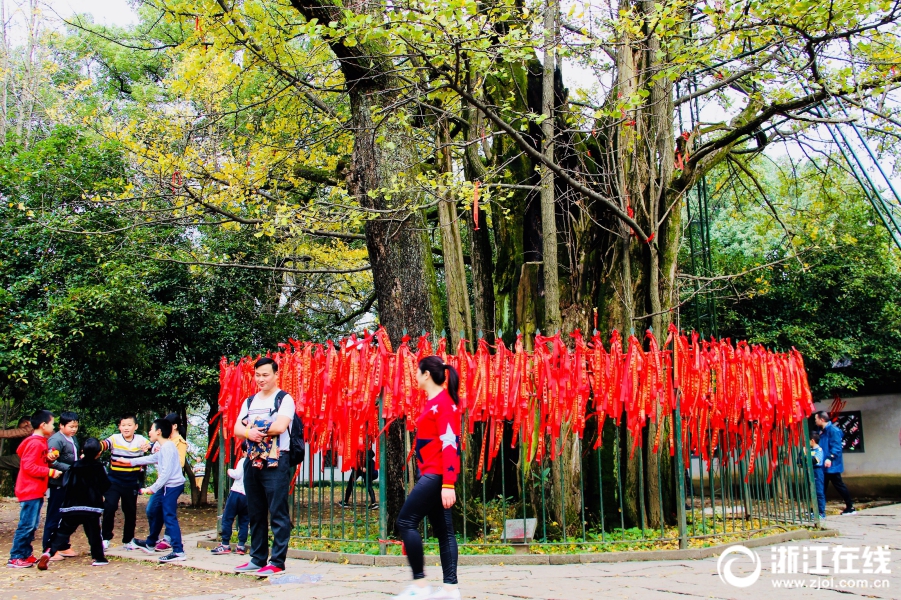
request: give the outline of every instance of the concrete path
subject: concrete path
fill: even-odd
[[[787,598],[848,599],[848,595],[884,599],[901,599],[901,503],[862,511],[853,516],[828,518],[827,527],[839,529],[839,536],[757,549],[762,567],[759,579],[747,588],[734,587],[723,582],[717,572],[718,557],[698,560],[526,566],[461,566],[458,573],[463,597],[490,600],[532,599],[553,600],[589,600],[615,598],[685,600],[689,598],[729,598],[758,600],[762,597]],[[203,590],[187,590],[179,600],[285,600],[298,598],[323,599],[386,600],[398,593],[410,582],[409,568],[356,566],[288,559],[287,574],[320,574],[323,580],[314,584],[265,585],[226,593],[205,594]],[[781,552],[802,557],[806,546],[808,556],[814,556],[818,548],[823,549],[824,565],[831,570],[826,576],[774,573],[773,556]],[[199,569],[228,572],[246,558],[232,555],[214,558],[208,550],[191,547],[184,565]],[[890,554],[887,574],[862,573],[865,566],[861,554],[865,547],[887,546]],[[735,562],[733,572],[741,578],[753,571],[751,558],[741,557]],[[117,549],[109,551],[111,555],[141,560],[155,560],[154,556]],[[844,572],[831,571],[833,553],[842,545]],[[427,565],[427,575],[433,581],[440,581],[440,567],[433,563]],[[842,589],[818,589],[809,587],[828,585],[831,577],[831,586]],[[796,589],[784,589],[784,585],[804,585]],[[191,539],[185,546],[196,546],[197,539]],[[858,548],[857,560],[848,561]]]

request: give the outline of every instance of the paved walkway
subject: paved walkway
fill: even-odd
[[[808,575],[779,575],[772,573],[771,547],[758,548],[762,569],[759,581],[743,589],[724,584],[717,573],[717,559],[563,565],[519,566],[462,566],[458,571],[464,598],[491,600],[531,599],[554,600],[589,600],[615,598],[650,600],[685,600],[689,598],[729,598],[758,600],[762,597],[789,598],[846,599],[850,596],[891,599],[901,598],[901,503],[862,511],[853,516],[828,518],[827,527],[839,529],[839,537],[783,544],[784,548],[826,548],[824,565],[831,565],[833,551],[839,545],[855,548],[886,546],[891,550],[890,574],[833,575],[834,587],[847,579],[855,579],[854,585],[841,590],[775,588],[778,581],[816,582],[820,585],[829,579]],[[322,574],[322,581],[314,584],[267,585],[224,593],[206,594],[201,590],[187,591],[179,600],[285,600],[298,598],[321,599],[386,600],[409,584],[409,569],[396,567],[367,567],[288,559],[287,574]],[[214,557],[205,549],[189,548],[185,567],[227,572],[246,559],[234,555]],[[152,556],[118,549],[109,554],[142,560],[155,560]],[[735,573],[740,576],[751,571],[749,558],[736,561]],[[440,566],[427,564],[427,574],[433,581],[440,580]],[[863,560],[857,560],[856,567],[863,568]],[[883,585],[874,589],[877,579]]]

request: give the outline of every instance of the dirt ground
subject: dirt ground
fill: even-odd
[[[170,564],[152,565],[148,563],[110,558],[110,565],[103,567],[92,567],[87,540],[80,529],[72,537],[72,547],[80,553],[79,557],[51,563],[48,571],[40,572],[36,568],[20,569],[0,568],[0,600],[88,599],[93,600],[157,600],[201,593],[213,593],[263,585],[250,578],[199,571]],[[196,509],[180,505],[179,519],[183,534],[213,529],[217,526],[215,506]],[[0,557],[7,560],[18,519],[18,504],[14,499],[0,498]],[[144,510],[147,499],[138,498],[137,538],[145,537],[147,533],[147,522]],[[117,514],[113,544],[121,544],[122,511]],[[40,540],[43,530],[43,518],[36,536],[35,550],[39,553]]]

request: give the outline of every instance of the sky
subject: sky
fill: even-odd
[[[94,22],[100,24],[126,26],[137,22],[137,15],[130,0],[41,0],[49,13],[55,13],[65,19],[76,13],[92,13]],[[564,67],[565,84],[572,88],[593,86],[593,75],[574,64],[569,64]],[[796,148],[784,147],[780,143],[779,147],[768,147],[768,154],[775,156],[788,154],[796,158],[801,158],[800,150]],[[861,152],[868,169],[878,181],[879,188],[886,189],[875,168],[875,164],[867,157],[865,152]],[[718,111],[715,107],[705,109],[702,113],[703,120],[719,121],[723,115],[706,115],[709,110]],[[901,177],[897,173],[891,178],[896,190],[901,190]],[[9,5],[25,4],[28,0],[0,0],[7,3],[7,10],[13,8]],[[880,158],[886,168],[891,170],[891,163],[884,158]],[[858,144],[854,144],[859,152],[863,149]]]
[[[43,0],[44,5],[64,18],[77,13],[89,13],[93,15],[95,23],[110,25],[118,25],[122,26],[137,22],[137,15],[128,0]]]

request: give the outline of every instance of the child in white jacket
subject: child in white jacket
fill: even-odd
[[[234,469],[227,469],[228,476],[234,480],[223,511],[221,525],[222,543],[217,547],[210,551],[216,555],[232,553],[230,544],[233,524],[236,517],[238,521],[238,543],[235,552],[242,555],[246,553],[245,547],[248,535],[249,517],[247,501],[244,486],[244,477],[245,460],[243,456],[237,463]]]

